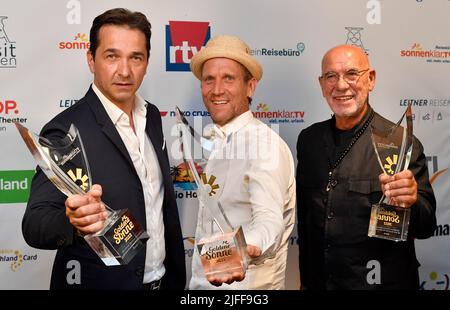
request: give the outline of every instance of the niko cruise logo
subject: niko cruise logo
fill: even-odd
[[[169,25],[166,25],[166,71],[190,71],[189,63],[192,58],[207,42],[210,38],[210,29],[209,22],[177,21],[169,21]]]

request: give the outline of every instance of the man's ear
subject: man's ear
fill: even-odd
[[[375,70],[371,70],[369,73],[369,91],[372,91],[374,89],[376,81],[376,72]]]
[[[326,97],[325,92],[326,86],[324,80],[320,77],[318,77],[318,80],[321,88],[322,94],[322,96],[325,98]]]
[[[247,87],[247,97],[248,97],[252,98],[255,92],[258,81],[257,82],[256,78],[252,77],[248,82]]]

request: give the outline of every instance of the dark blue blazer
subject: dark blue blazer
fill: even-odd
[[[51,289],[142,289],[145,258],[145,250],[140,251],[128,265],[107,267],[103,263],[82,238],[77,235],[65,214],[65,201],[67,197],[63,194],[51,183],[43,172],[38,168],[31,185],[31,192],[22,224],[23,237],[30,246],[42,249],[57,249],[51,280]],[[72,123],[77,127],[81,135],[91,170],[92,184],[101,184],[103,191],[102,200],[112,209],[129,209],[139,223],[146,229],[143,189],[131,159],[121,138],[95,92],[90,88],[85,96],[74,105],[56,116],[41,131],[41,136],[57,138],[64,137]],[[184,289],[186,280],[185,257],[180,222],[170,172],[167,150],[164,141],[160,114],[158,108],[149,103],[147,109],[146,132],[154,147],[162,173],[164,185],[163,216],[166,257],[164,263],[166,270],[162,285],[165,289]],[[80,284],[68,284],[67,275],[75,269],[70,261],[80,262]]]

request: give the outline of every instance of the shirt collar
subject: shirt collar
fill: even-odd
[[[92,88],[100,100],[106,111],[108,115],[112,121],[115,126],[119,120],[125,115],[126,116],[125,112],[116,105],[109,100],[97,87],[93,82],[92,84]],[[147,112],[146,108],[148,104],[143,98],[136,94],[135,107],[134,105],[133,114],[145,117]]]
[[[250,110],[243,113],[232,120],[223,126],[218,127],[215,123],[214,126],[214,131],[217,136],[218,137],[222,138],[222,139],[235,132],[236,132],[246,125],[252,121],[254,117],[253,116],[252,112]]]

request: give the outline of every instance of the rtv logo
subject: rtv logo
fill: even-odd
[[[209,22],[176,21],[169,21],[169,25],[166,25],[166,71],[190,71],[189,63],[193,56],[204,46],[210,38],[210,29]]]

